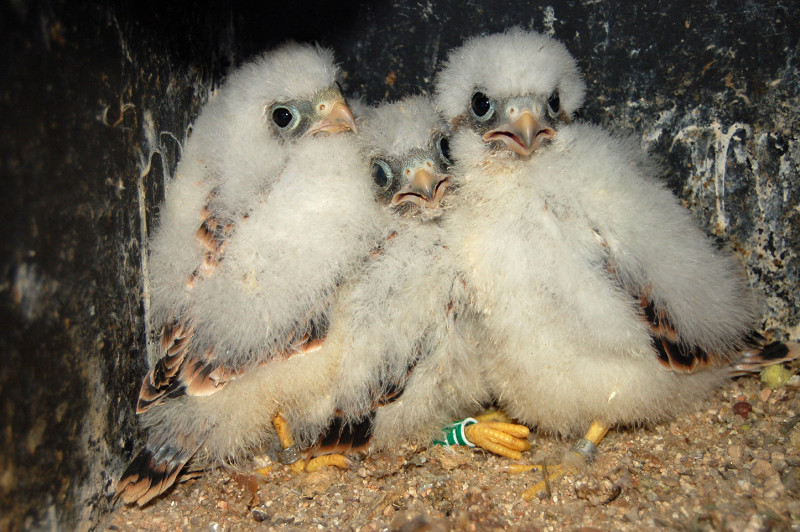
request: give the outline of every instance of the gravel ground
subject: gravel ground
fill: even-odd
[[[407,447],[374,454],[353,464],[347,471],[329,470],[298,476],[278,464],[266,475],[245,476],[220,469],[180,485],[146,508],[118,507],[102,526],[108,530],[285,530],[340,529],[413,531],[518,529],[535,530],[800,530],[800,376],[794,375],[784,387],[773,390],[755,378],[745,377],[731,382],[698,411],[661,425],[640,429],[612,430],[601,444],[596,462],[585,472],[571,474],[551,483],[550,492],[525,502],[518,495],[543,478],[539,472],[511,475],[503,469],[513,461],[463,447],[418,449]],[[570,443],[547,436],[532,435],[533,450],[523,456],[522,463],[552,462]],[[798,362],[788,367],[797,374]]]

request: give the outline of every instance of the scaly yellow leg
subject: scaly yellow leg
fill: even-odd
[[[349,467],[350,463],[349,459],[343,455],[339,454],[327,454],[310,459],[305,464],[305,468],[300,471],[313,472],[325,467],[333,466],[343,469]],[[293,467],[296,472],[301,472]]]
[[[464,429],[466,437],[474,444],[495,454],[519,461],[523,452],[528,450],[532,447],[527,439],[530,430],[522,425],[493,421],[491,422],[480,422],[469,425]]]
[[[522,499],[530,500],[543,490],[549,491],[549,483],[564,475],[568,470],[576,468],[582,462],[585,466],[593,461],[597,451],[597,446],[609,430],[609,426],[598,421],[594,421],[582,439],[575,444],[565,458],[563,463],[548,467],[540,464],[536,465],[512,465],[507,468],[508,473],[520,473],[535,469],[542,470],[544,474],[544,479],[522,493]]]
[[[607,425],[598,421],[594,421],[591,425],[584,437],[586,439],[593,443],[596,447],[603,438],[604,438],[608,431],[610,427]]]
[[[284,464],[288,465],[294,473],[314,472],[324,467],[331,466],[342,468],[347,468],[351,462],[343,455],[339,454],[332,454],[324,455],[307,460],[300,458],[287,423],[280,413],[276,413],[273,419],[273,424],[277,432],[280,443],[284,451],[279,458]]]
[[[578,441],[571,449],[572,452],[582,457],[584,464],[588,464],[594,461],[597,451],[597,446],[609,430],[609,426],[605,424],[595,420],[590,426],[583,438]]]
[[[280,413],[276,413],[273,419],[273,424],[277,432],[282,448],[287,449],[294,445],[294,441],[290,431],[289,431],[287,422]]]
[[[465,418],[443,428],[440,439],[432,442],[437,445],[459,445],[478,446],[496,454],[517,460],[521,458],[521,452],[530,450],[530,444],[527,439],[530,430],[522,425],[498,421],[479,421],[474,418]],[[497,419],[499,415],[495,412],[480,417],[484,419]],[[504,417],[500,419],[508,419]]]

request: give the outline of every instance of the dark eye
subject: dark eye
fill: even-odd
[[[560,112],[560,99],[559,95],[558,90],[555,90],[550,96],[548,100],[548,105],[550,113],[554,116]]]
[[[372,171],[372,176],[375,184],[382,189],[386,189],[391,182],[392,174],[391,170],[387,164],[383,161],[378,161],[373,162]]]
[[[438,141],[438,145],[440,156],[443,162],[447,165],[451,165],[452,161],[450,153],[449,141],[446,137],[442,136]]]
[[[299,113],[293,106],[279,105],[273,108],[271,114],[272,121],[279,129],[284,131],[292,129],[296,126],[299,121]]]
[[[483,92],[477,92],[472,96],[471,106],[471,110],[476,119],[483,121],[487,120],[493,115],[493,103]]]

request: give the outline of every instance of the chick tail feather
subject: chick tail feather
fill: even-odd
[[[395,402],[402,396],[408,379],[413,371],[417,361],[413,361],[410,365],[402,380],[396,383],[380,386],[384,390],[374,399],[370,410],[357,419],[347,419],[341,411],[337,411],[331,419],[327,428],[310,451],[310,456],[316,456],[335,453],[344,454],[351,454],[368,449],[374,430],[375,418],[379,409]]]
[[[739,359],[732,367],[732,376],[738,376],[758,372],[765,367],[770,365],[779,364],[800,358],[800,344],[793,342],[787,342],[785,343],[776,341],[766,344],[764,339],[759,335],[753,335],[752,347],[743,351],[740,355]]]
[[[165,491],[172,486],[186,464],[199,448],[200,442],[190,448],[180,448],[164,443],[154,449],[149,444],[136,455],[120,478],[117,484],[115,497],[120,499],[126,504],[135,504],[142,506]]]
[[[175,383],[185,362],[193,334],[193,329],[185,324],[178,321],[173,321],[163,325],[161,332],[161,347],[163,355],[143,380],[137,404],[137,415],[145,412],[151,407],[161,403],[166,395],[174,392]]]
[[[352,454],[366,449],[371,439],[373,431],[375,412],[371,411],[358,420],[347,420],[338,413],[331,420],[327,428],[321,437],[311,450],[311,456],[316,456],[335,453],[340,454]]]

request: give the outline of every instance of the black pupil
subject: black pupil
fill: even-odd
[[[292,120],[292,114],[290,110],[284,107],[279,107],[274,110],[272,115],[274,123],[279,127],[284,128],[290,124]]]
[[[376,163],[377,164],[373,164],[372,171],[372,175],[375,183],[380,187],[385,187],[388,181],[388,177],[385,170],[381,165]]]
[[[441,138],[440,143],[439,141],[439,146],[442,156],[448,161],[450,161],[450,157],[449,142],[446,138]]]
[[[491,107],[491,103],[486,95],[480,92],[474,94],[472,101],[472,109],[476,116],[481,117],[485,116],[489,111]]]
[[[551,95],[548,101],[548,104],[551,110],[555,113],[559,112],[560,106],[560,99],[558,91],[554,91]]]

